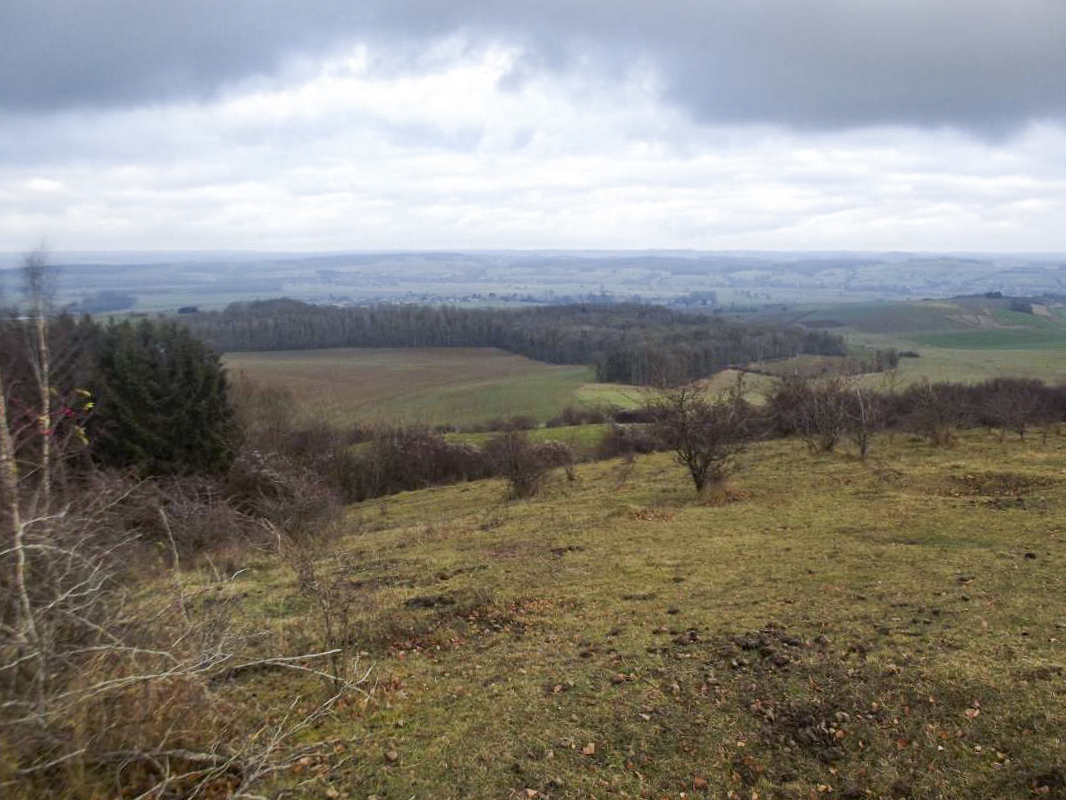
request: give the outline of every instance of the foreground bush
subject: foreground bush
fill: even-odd
[[[483,449],[485,457],[495,473],[507,480],[513,497],[526,498],[538,494],[545,476],[554,468],[573,464],[573,456],[569,447],[559,442],[532,443],[525,432],[511,431],[500,434],[488,441]]]
[[[360,499],[379,496],[436,485],[483,478],[492,474],[486,459],[475,446],[460,442],[448,442],[443,435],[423,428],[397,428],[382,429],[375,434],[368,449],[354,466],[358,474],[354,482]]]
[[[612,424],[605,433],[596,450],[596,457],[601,460],[634,454],[648,454],[664,448],[663,442],[654,435],[652,426],[644,424],[634,424],[630,425]]]
[[[747,403],[735,395],[709,401],[703,386],[696,384],[688,384],[659,390],[647,405],[654,417],[651,427],[653,435],[668,449],[673,450],[678,462],[687,469],[697,492],[702,492],[709,484],[721,482],[729,473],[733,456],[745,447],[752,436],[754,415]]]

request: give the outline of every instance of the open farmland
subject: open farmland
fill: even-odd
[[[586,404],[579,392],[595,378],[587,366],[553,366],[491,348],[396,348],[344,349],[234,353],[225,355],[225,362],[232,375],[243,374],[260,383],[284,387],[292,392],[305,419],[321,419],[337,424],[383,422],[413,424],[471,424],[503,416],[530,415],[542,421],[559,413],[565,406]]]
[[[1066,789],[1066,652],[1064,439],[1018,442],[971,431],[951,451],[899,436],[879,440],[868,465],[846,455],[815,457],[794,440],[758,444],[742,457],[729,491],[697,499],[682,471],[665,455],[579,466],[576,484],[559,478],[535,501],[506,501],[502,483],[491,481],[412,492],[350,508],[346,535],[320,564],[324,574],[350,588],[350,637],[374,669],[376,688],[369,701],[346,704],[307,734],[337,745],[280,779],[301,797],[679,797],[811,797],[1002,798],[1061,797]],[[231,589],[251,613],[307,646],[315,615],[291,571],[268,563],[235,579]],[[317,679],[263,673],[232,687],[233,696],[277,708],[323,691]]]
[[[1060,348],[1028,350],[990,349],[957,349],[919,346],[921,357],[916,359],[901,359],[897,381],[903,385],[926,379],[933,381],[950,381],[974,383],[992,378],[1005,377],[1035,378],[1051,383],[1066,382],[1066,344]]]
[[[1037,349],[1066,350],[1066,328],[1029,326],[931,333],[909,335],[909,338],[918,343],[938,348],[955,349],[1032,350]]]
[[[975,383],[998,377],[1036,378],[1052,384],[1066,381],[1066,349],[1013,350],[991,349],[956,349],[920,346],[912,341],[903,342],[887,337],[877,337],[876,346],[883,347],[919,348],[920,358],[901,358],[897,369],[881,373],[870,373],[863,377],[868,385],[886,388],[901,388],[924,380]],[[819,356],[801,356],[794,359],[755,365],[760,369],[780,375],[795,372],[811,375],[827,370],[832,371],[842,363],[842,359]],[[752,382],[751,386],[756,391],[768,389],[768,384]]]
[[[1038,306],[1035,314],[1012,312],[1009,298],[966,297],[905,303],[870,303],[809,306],[767,316],[772,321],[828,326],[830,330],[844,334],[854,355],[862,359],[864,350],[895,348],[902,351],[919,351],[921,358],[903,358],[890,379],[900,386],[923,380],[973,382],[1000,377],[1038,378],[1054,384],[1066,380],[1066,321],[1062,306]],[[814,371],[821,364],[832,364],[832,357],[802,356],[795,359],[759,365],[771,372]],[[869,378],[880,383],[882,375]]]

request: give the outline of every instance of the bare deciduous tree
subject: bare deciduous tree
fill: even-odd
[[[50,263],[46,249],[42,246],[23,257],[23,274],[32,325],[31,329],[34,341],[28,349],[38,391],[37,430],[39,437],[39,503],[36,510],[48,514],[51,503],[51,489],[53,462],[52,427],[52,402],[53,394],[51,358],[49,343],[48,321],[55,292],[56,270]]]
[[[697,492],[701,492],[710,484],[722,481],[729,474],[733,456],[743,448],[751,436],[752,415],[746,402],[736,392],[713,400],[708,399],[705,388],[698,383],[656,389],[647,403],[653,418],[653,430],[662,443],[674,452],[678,462],[688,470]]]
[[[813,451],[831,453],[847,434],[849,427],[849,401],[846,377],[840,373],[813,378],[794,374],[786,376],[781,380],[769,402],[770,411],[781,433],[800,435]]]
[[[1018,434],[1020,439],[1024,439],[1030,427],[1050,415],[1047,408],[1048,404],[1043,385],[1040,381],[1013,378],[1001,378],[985,382],[975,388],[980,412],[987,422],[1000,428],[1000,439],[1005,438],[1005,434],[1008,430]]]
[[[865,461],[869,455],[869,451],[874,435],[886,428],[894,395],[895,373],[890,373],[888,378],[882,381],[879,387],[871,386],[864,382],[862,376],[852,379],[847,389],[848,397],[847,409],[848,413],[848,434],[858,449],[860,458]]]
[[[969,418],[968,397],[964,386],[942,383],[931,383],[925,380],[910,391],[911,405],[907,419],[908,424],[917,432],[926,436],[938,447],[950,447],[954,442],[955,430]]]

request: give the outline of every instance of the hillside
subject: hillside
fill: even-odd
[[[346,705],[306,734],[337,746],[281,780],[307,797],[709,797],[816,797],[1000,798],[1063,797],[1066,790],[1064,651],[1066,610],[1062,521],[1066,498],[1061,465],[1066,444],[1059,435],[1020,443],[971,432],[953,450],[939,450],[899,435],[879,442],[869,465],[846,456],[812,457],[797,441],[765,442],[745,454],[728,493],[700,501],[667,455],[580,466],[576,484],[558,478],[538,500],[506,501],[501,483],[489,481],[409,493],[351,508],[336,555],[319,554],[320,573],[335,583],[361,664],[373,663],[376,687],[369,702]],[[233,582],[230,590],[258,622],[268,621],[303,647],[313,633],[315,613],[287,569],[264,563]],[[316,680],[264,673],[232,686],[234,698],[275,709],[318,691]]]

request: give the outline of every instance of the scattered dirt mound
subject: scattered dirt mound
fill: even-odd
[[[1054,479],[1006,472],[973,472],[958,476],[950,476],[945,492],[950,496],[964,497],[1004,498],[1025,496],[1038,489],[1046,488],[1054,484]]]
[[[740,750],[731,765],[737,787],[773,782],[781,791],[769,797],[872,797],[928,798],[948,796],[939,791],[951,769],[959,769],[960,759],[974,759],[961,769],[975,769],[979,759],[995,763],[974,785],[986,790],[968,796],[1003,797],[1033,794],[1054,797],[1066,784],[1058,764],[1029,763],[1010,752],[1008,730],[1025,722],[1023,713],[1016,716],[997,687],[944,676],[916,659],[887,660],[891,639],[863,640],[845,639],[837,643],[821,633],[811,639],[772,621],[760,629],[734,634],[700,636],[695,629],[667,632],[677,637],[655,650],[673,667],[659,673],[663,693],[682,705],[688,701],[690,714],[711,700],[715,709],[733,715],[740,723],[735,733]],[[624,676],[611,682],[625,686]]]
[[[676,512],[671,509],[658,509],[642,507],[630,507],[627,512],[629,517],[635,520],[657,522],[670,520],[674,517]]]

